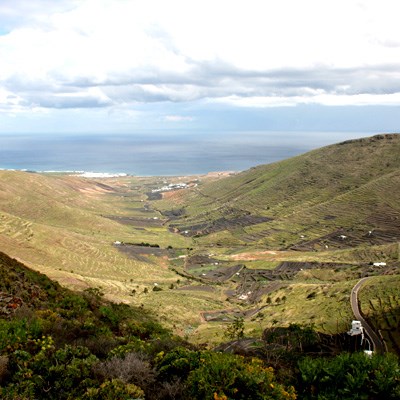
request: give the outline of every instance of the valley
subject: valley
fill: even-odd
[[[153,313],[159,322],[191,342],[212,346],[224,341],[225,328],[237,318],[243,318],[246,337],[260,338],[265,330],[273,326],[287,327],[291,324],[313,325],[320,334],[337,335],[349,330],[353,314],[350,302],[351,290],[362,277],[370,277],[358,294],[361,312],[375,330],[380,332],[389,350],[399,353],[400,293],[400,135],[392,134],[345,142],[320,149],[277,163],[259,166],[240,173],[224,173],[185,177],[146,177],[124,176],[96,179],[60,174],[42,174],[0,170],[0,250],[71,289],[100,288],[110,300],[142,307]]]

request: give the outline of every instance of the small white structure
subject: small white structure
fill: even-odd
[[[367,355],[365,356],[372,357],[373,353],[373,351],[371,350],[364,350],[364,353]]]
[[[119,246],[117,245],[121,245],[121,242],[119,241],[116,241],[112,244]]]
[[[354,320],[352,322],[352,326],[350,330],[350,331],[346,332],[351,336],[360,335],[360,333],[363,337],[364,331],[364,330],[360,321]]]
[[[350,335],[350,336],[361,335],[361,345],[363,344],[364,340],[368,343],[368,349],[363,351],[367,357],[371,357],[373,353],[371,349],[371,344],[369,340],[369,339],[364,336],[364,329],[361,323],[361,321],[353,320],[351,329],[346,333]]]
[[[367,338],[365,339],[368,344],[368,349],[364,350],[365,355],[368,357],[372,357],[373,353],[373,351],[371,349],[371,344],[370,342]]]
[[[339,238],[343,240],[347,239],[347,236],[345,235],[340,235]]]
[[[381,267],[382,266],[386,266],[386,263],[384,262],[375,262],[374,261],[373,266]]]

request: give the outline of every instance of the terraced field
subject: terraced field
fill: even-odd
[[[110,180],[110,185],[69,176],[44,176],[35,174],[1,171],[0,176],[1,187],[0,194],[0,244],[3,251],[71,287],[84,287],[95,283],[112,296],[118,296],[125,301],[131,301],[130,293],[135,285],[143,288],[158,280],[169,282],[176,279],[175,274],[165,268],[160,268],[165,262],[159,259],[138,261],[122,253],[112,244],[116,241],[156,241],[162,246],[185,244],[185,239],[171,234],[165,229],[160,232],[160,223],[156,224],[153,215],[160,214],[146,210],[144,201],[145,197],[141,192],[132,193],[130,188],[133,183]],[[127,215],[134,215],[135,221],[134,226],[124,224]],[[29,187],[29,191],[23,198],[22,193]],[[103,217],[113,215],[115,218]],[[141,218],[143,223],[137,223]]]

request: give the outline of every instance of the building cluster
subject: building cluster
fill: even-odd
[[[171,183],[170,185],[164,186],[160,188],[154,189],[151,192],[153,193],[169,191],[181,189],[184,189],[188,187],[188,184],[184,183]]]

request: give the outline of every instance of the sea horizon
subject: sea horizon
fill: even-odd
[[[323,146],[347,140],[373,135],[381,132],[316,132],[242,131],[218,132],[193,132],[187,133],[179,132],[154,131],[134,134],[119,133],[47,134],[0,134],[0,170],[22,170],[35,172],[70,173],[91,173],[108,175],[123,174],[137,176],[171,176],[198,175],[222,171],[242,171],[261,164],[267,164],[289,158]]]

